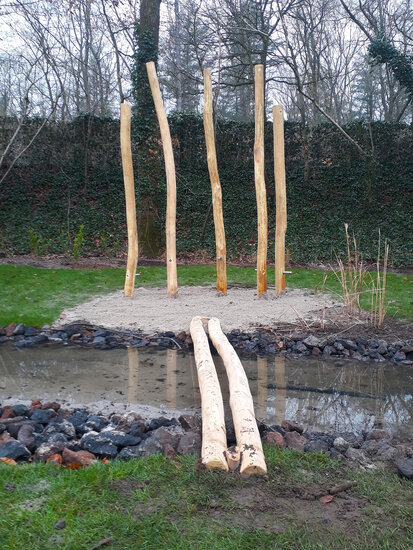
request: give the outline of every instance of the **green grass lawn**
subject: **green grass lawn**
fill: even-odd
[[[412,484],[390,472],[354,472],[319,454],[305,454],[273,447],[265,447],[268,476],[242,478],[237,474],[197,470],[195,457],[181,457],[173,461],[157,456],[124,462],[99,463],[77,470],[66,470],[52,464],[30,464],[14,467],[0,464],[0,496],[2,507],[0,518],[0,547],[4,550],[32,550],[62,548],[72,550],[89,549],[104,539],[113,539],[105,547],[118,550],[149,549],[192,549],[196,550],[251,549],[379,549],[408,550],[413,543],[413,497]],[[355,488],[338,495],[327,505],[318,501],[330,488],[349,480],[358,482]],[[58,520],[66,521],[65,529],[57,531],[54,527]]]
[[[21,322],[28,325],[39,326],[54,321],[64,308],[70,307],[104,293],[123,288],[125,271],[121,269],[99,269],[93,270],[75,269],[47,269],[24,266],[0,265],[0,326],[13,322]],[[389,274],[387,282],[387,297],[389,301],[388,314],[408,319],[413,319],[413,292],[412,277],[399,274]],[[287,276],[287,288],[304,288],[320,290],[323,286],[324,276],[328,274],[324,289],[337,298],[340,296],[340,284],[333,273],[319,270],[301,269],[294,269],[292,274]],[[215,285],[216,266],[178,266],[178,285]],[[138,267],[139,276],[136,277],[136,286],[166,286],[166,267]],[[256,273],[254,268],[228,266],[228,286],[235,285],[256,286]],[[268,269],[268,279],[270,283],[274,281],[274,269]],[[369,304],[369,297],[365,298],[365,306]]]

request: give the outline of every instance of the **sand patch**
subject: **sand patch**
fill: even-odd
[[[54,325],[54,329],[77,321],[84,321],[94,325],[127,330],[140,330],[147,334],[159,331],[188,331],[191,319],[197,315],[219,318],[224,332],[236,329],[247,331],[261,325],[274,327],[278,324],[295,323],[300,318],[311,321],[321,316],[323,310],[336,304],[328,295],[316,295],[307,290],[290,289],[277,297],[273,289],[268,290],[267,298],[257,299],[255,288],[231,288],[226,296],[217,297],[215,287],[180,287],[178,299],[168,299],[165,288],[136,288],[133,298],[125,297],[121,291],[101,296],[72,308],[64,310],[60,319]]]

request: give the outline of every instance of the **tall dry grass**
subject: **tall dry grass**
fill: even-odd
[[[362,297],[370,295],[370,302],[369,323],[380,329],[383,325],[387,307],[386,298],[386,282],[389,252],[389,246],[386,240],[384,246],[383,266],[381,269],[381,234],[379,229],[379,237],[377,259],[377,271],[375,276],[368,273],[363,259],[363,255],[359,250],[358,243],[353,233],[352,239],[350,236],[347,223],[344,223],[347,246],[347,255],[346,262],[337,258],[338,265],[338,269],[333,271],[341,286],[342,298],[345,306],[351,315],[361,314],[362,310]]]

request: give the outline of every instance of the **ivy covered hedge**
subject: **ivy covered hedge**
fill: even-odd
[[[285,124],[288,216],[287,244],[292,262],[327,261],[345,253],[344,222],[349,224],[367,258],[374,259],[377,253],[378,229],[390,242],[393,265],[411,265],[413,244],[413,127],[399,124],[358,122],[347,126],[346,130],[362,147],[366,154],[363,158],[355,148],[333,125],[326,124],[304,131],[298,123]],[[82,117],[69,124],[50,124],[44,128],[33,146],[19,161],[1,186],[0,213],[0,250],[6,253],[29,253],[37,243],[39,252],[70,252],[82,224],[82,252],[107,255],[125,249],[126,235],[124,196],[119,147],[119,126],[116,120]],[[214,232],[209,178],[207,168],[202,118],[194,115],[171,115],[170,122],[176,161],[178,196],[177,223],[177,253],[205,250],[214,253]],[[234,259],[255,253],[257,232],[253,158],[254,127],[248,124],[220,120],[217,125],[217,155],[222,186],[228,254]],[[141,221],[149,219],[139,206],[151,211],[151,227],[142,226],[142,234],[161,250],[164,244],[164,226],[166,195],[161,146],[157,136],[151,136],[144,145],[134,150],[138,197],[137,209]],[[275,213],[275,199],[272,154],[272,125],[268,124],[266,130],[266,174],[270,231],[269,258],[273,257]],[[0,122],[0,150],[10,137],[13,127],[9,119]],[[29,136],[42,121],[32,120],[24,130]]]

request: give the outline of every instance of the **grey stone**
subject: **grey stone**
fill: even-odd
[[[87,411],[83,409],[84,410],[80,409],[75,411],[72,415],[67,418],[67,421],[71,422],[74,425],[75,429],[86,422],[89,415]]]
[[[29,449],[19,441],[10,441],[0,446],[0,457],[7,457],[15,460],[27,458],[31,456]]]
[[[93,340],[93,344],[96,345],[101,345],[106,343],[105,337],[101,336],[95,336]]]
[[[413,458],[406,458],[402,459],[399,459],[396,463],[399,475],[406,478],[410,480],[413,480]]]
[[[2,423],[0,423],[0,434],[2,434],[6,429],[6,425]]]
[[[149,431],[158,429],[160,427],[164,427],[168,426],[177,425],[179,424],[177,420],[175,418],[169,419],[165,417],[160,417],[151,420],[148,429]]]
[[[202,417],[198,414],[192,414],[194,415],[186,414],[182,414],[178,419],[181,425],[186,431],[190,431],[201,432],[202,428]]]
[[[65,443],[61,442],[45,442],[40,445],[36,450],[34,454],[34,462],[46,462],[51,455],[57,454],[62,452],[65,447]]]
[[[319,347],[320,347],[320,340],[316,337],[317,336],[311,335],[309,336],[303,340],[303,342],[308,348]]]
[[[406,359],[406,357],[405,353],[398,351],[400,352],[396,352],[392,358],[392,361],[395,362],[401,361]]]
[[[156,438],[151,436],[142,442],[139,446],[139,456],[150,456],[156,454],[162,453],[162,446],[160,442]]]
[[[34,451],[36,446],[35,439],[34,434],[33,436],[34,429],[33,425],[25,423],[20,428],[18,434],[18,439],[30,452]]]
[[[299,432],[292,431],[294,432],[286,432],[285,436],[284,437],[286,444],[287,447],[294,450],[303,451],[306,443],[306,438],[298,433]]]
[[[100,431],[109,424],[109,420],[104,417],[105,416],[99,415],[90,415],[87,420],[86,425],[86,427],[90,430],[96,431]]]
[[[56,522],[54,526],[54,529],[59,530],[61,530],[65,528],[66,526],[66,521],[62,519]]]
[[[366,439],[369,440],[377,440],[390,439],[390,434],[388,431],[381,429],[372,429],[367,435]]]
[[[383,343],[380,343],[378,349],[377,347],[377,352],[382,355],[386,354],[388,350],[387,347],[387,345]]]
[[[62,442],[65,444],[69,443],[68,442],[68,440],[66,436],[62,433],[56,432],[54,432],[50,435],[46,436],[47,438],[47,442],[51,443],[58,442]]]
[[[344,346],[343,345],[340,341],[336,340],[338,341],[334,342],[334,348],[338,351],[342,351],[344,350]]]
[[[181,426],[173,426],[171,427],[161,427],[154,431],[152,437],[156,437],[156,438],[161,444],[164,450],[166,445],[170,445],[176,452],[179,442],[180,438],[186,433]]]
[[[21,404],[17,404],[12,406],[13,410],[17,417],[18,416],[25,416],[29,412],[29,408],[25,405]]]
[[[141,442],[141,438],[118,430],[105,430],[100,432],[99,439],[102,441],[110,442],[119,447],[133,446],[137,445]]]
[[[43,424],[48,424],[52,418],[56,417],[56,412],[52,409],[34,409],[30,414],[30,419],[35,422],[37,422]]]
[[[323,356],[328,357],[331,355],[336,354],[336,349],[332,346],[328,345],[324,347],[323,352]]]
[[[48,337],[46,334],[42,333],[39,334],[33,338],[34,345],[35,344],[40,344],[44,343],[48,341]]]
[[[187,432],[180,438],[177,450],[178,454],[200,454],[201,450],[201,443],[202,443],[200,434],[195,432]]]
[[[334,439],[333,447],[338,451],[341,453],[345,453],[346,452],[350,445],[348,441],[347,441],[342,437],[336,437],[338,438]]]
[[[330,458],[334,460],[344,461],[345,459],[345,457],[343,455],[343,454],[333,447],[330,450]]]
[[[64,419],[57,421],[52,421],[47,427],[44,431],[44,435],[47,436],[57,433],[63,434],[69,439],[75,439],[76,433],[74,425],[70,422]]]
[[[316,452],[321,453],[326,452],[328,451],[330,446],[329,445],[328,441],[322,438],[317,438],[313,439],[308,439],[304,447],[304,451],[307,452]]]
[[[117,446],[103,437],[99,433],[95,432],[89,432],[82,437],[80,441],[80,445],[83,450],[91,451],[91,453],[109,458],[113,458],[117,455],[118,451]]]
[[[300,353],[303,353],[307,351],[307,346],[305,346],[303,342],[299,341],[296,345],[296,351]]]
[[[346,451],[345,455],[347,458],[361,465],[362,466],[366,466],[370,464],[369,460],[365,454],[362,449],[357,449],[350,447]]]
[[[25,331],[25,327],[24,324],[20,323],[19,324],[18,323],[12,333],[13,336],[22,335],[23,335]]]
[[[37,332],[37,331],[34,327],[30,326],[26,326],[24,330],[24,334],[27,338],[28,337],[36,336]]]

